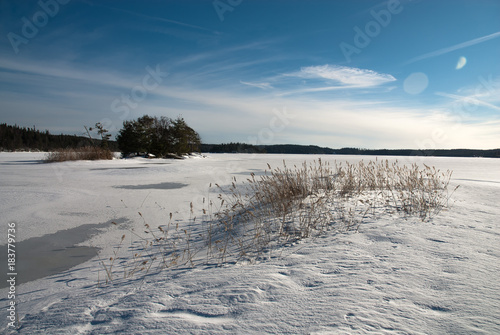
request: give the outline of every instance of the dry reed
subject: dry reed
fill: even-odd
[[[415,216],[423,220],[428,220],[445,208],[451,195],[448,189],[452,171],[442,172],[433,167],[413,165],[401,165],[397,162],[379,161],[352,163],[336,163],[332,165],[320,159],[309,164],[305,163],[289,169],[283,161],[283,168],[273,168],[269,167],[259,179],[252,173],[246,181],[239,183],[235,177],[230,185],[222,187],[216,184],[210,188],[218,194],[216,202],[205,200],[200,221],[195,218],[192,203],[190,222],[181,228],[178,221],[174,225],[171,212],[167,224],[153,229],[144,221],[146,238],[130,230],[139,239],[129,250],[134,254],[121,262],[125,279],[140,273],[147,274],[155,261],[157,269],[206,264],[222,265],[231,262],[254,262],[264,258],[273,257],[273,253],[299,240],[329,232],[357,230],[365,220],[373,220],[386,213],[399,213],[406,217]],[[107,281],[113,281],[112,270],[118,256],[116,252],[107,264],[101,260],[107,276]]]
[[[73,149],[74,148],[63,149],[58,149],[52,152],[50,152],[46,155],[45,160],[47,162],[59,162],[81,160],[108,160],[113,159],[113,154],[110,150],[101,148],[99,147],[87,146],[79,148]]]

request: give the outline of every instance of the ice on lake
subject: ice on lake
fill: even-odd
[[[16,246],[43,255],[48,268],[62,250],[82,251],[68,257],[84,261],[48,274],[41,272],[30,281],[17,286],[17,299],[21,324],[20,333],[51,333],[64,334],[87,333],[142,333],[146,331],[181,334],[203,333],[224,334],[230,333],[393,334],[499,334],[500,286],[500,228],[498,222],[500,211],[500,160],[479,158],[407,157],[378,157],[403,164],[417,163],[454,171],[450,190],[460,183],[460,187],[452,196],[449,208],[433,219],[423,222],[417,218],[384,217],[364,223],[358,232],[320,236],[286,248],[279,257],[251,265],[240,264],[217,267],[184,268],[152,274],[143,280],[118,281],[112,285],[97,287],[97,278],[104,278],[99,259],[83,251],[98,247],[102,258],[111,257],[123,234],[126,247],[136,243],[130,231],[141,232],[145,222],[153,226],[167,224],[170,212],[180,226],[189,223],[191,202],[196,211],[202,208],[204,199],[216,199],[218,193],[209,191],[209,184],[229,185],[233,177],[243,181],[252,173],[261,174],[268,166],[281,167],[284,159],[288,167],[317,159],[317,155],[261,155],[227,154],[212,155],[208,158],[177,161],[136,159],[90,162],[85,161],[49,164],[38,163],[44,154],[30,153],[0,153],[0,209],[4,223],[16,222]],[[376,158],[369,156],[321,156],[324,161],[368,161]],[[25,268],[35,256],[22,256],[20,250],[19,279],[30,271]],[[49,241],[60,243],[38,253],[29,243]],[[0,316],[4,321],[7,314],[7,287],[0,290],[2,306]],[[0,244],[6,245],[6,234],[0,234]]]

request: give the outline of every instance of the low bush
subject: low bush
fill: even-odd
[[[45,158],[45,162],[61,162],[65,161],[86,160],[108,160],[113,159],[114,155],[110,150],[97,147],[88,146],[79,148],[59,149],[52,152],[49,152]]]

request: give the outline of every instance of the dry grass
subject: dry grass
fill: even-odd
[[[363,221],[372,220],[387,213],[398,213],[406,217],[414,216],[427,221],[447,206],[451,195],[448,191],[452,171],[442,172],[433,167],[413,165],[409,166],[383,161],[360,162],[356,164],[346,163],[329,164],[319,160],[288,168],[284,162],[282,168],[270,168],[259,179],[252,173],[246,181],[240,183],[234,178],[232,184],[226,187],[214,186],[218,196],[215,202],[207,198],[200,220],[192,216],[185,229],[179,227],[179,222],[173,223],[171,213],[167,224],[153,229],[144,221],[146,237],[131,231],[139,239],[130,249],[133,255],[121,261],[123,276],[127,278],[139,273],[148,274],[154,262],[157,269],[205,264],[222,264],[241,261],[252,262],[265,258],[271,257],[285,247],[302,239],[330,232],[357,230]],[[113,279],[113,267],[118,257],[117,253],[106,263],[101,261],[109,282]],[[190,214],[194,214],[192,203]]]
[[[52,152],[49,152],[45,158],[45,162],[59,162],[81,160],[108,160],[113,159],[113,154],[110,150],[97,147],[88,146],[75,149],[70,148],[68,149],[59,149]]]
[[[222,210],[217,213],[215,222],[216,230],[225,232],[222,240],[216,241],[215,252],[219,251],[220,262],[225,262],[228,248],[241,258],[245,257],[258,258],[264,253],[304,238],[318,235],[327,231],[343,231],[358,228],[363,221],[388,212],[401,214],[405,216],[416,216],[423,220],[428,219],[440,212],[448,203],[449,195],[447,191],[452,172],[442,172],[432,167],[425,166],[421,168],[415,164],[410,166],[400,165],[396,162],[391,164],[387,161],[372,161],[366,164],[362,161],[356,164],[345,163],[330,165],[319,160],[312,163],[288,168],[284,162],[283,168],[269,168],[265,175],[257,179],[254,174],[243,184],[237,185],[236,179],[228,189],[220,188],[219,198]]]

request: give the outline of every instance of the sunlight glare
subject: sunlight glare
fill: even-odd
[[[467,63],[467,59],[465,57],[461,56],[458,61],[456,67],[457,70],[459,70],[463,68],[466,64]]]
[[[417,72],[410,74],[405,80],[403,84],[405,92],[409,93],[410,94],[418,94],[422,92],[427,88],[428,84],[428,78],[426,74],[420,72]]]

